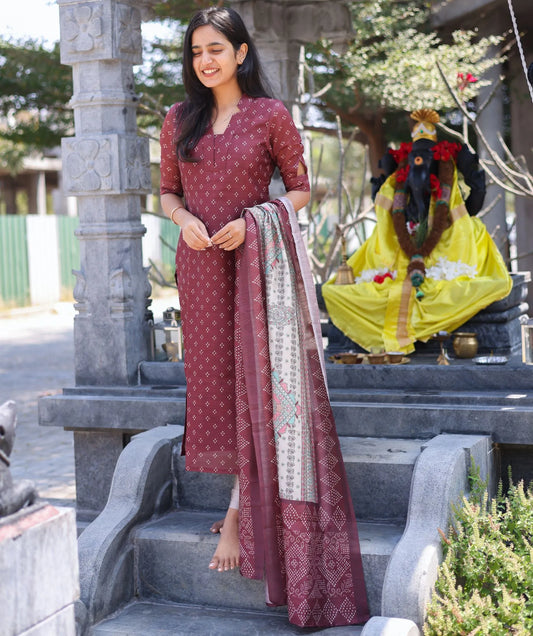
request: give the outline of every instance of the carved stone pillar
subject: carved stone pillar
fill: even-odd
[[[127,385],[135,382],[138,363],[147,358],[149,330],[145,316],[151,290],[142,262],[141,241],[145,229],[141,222],[140,195],[151,192],[148,139],[136,136],[136,100],[132,66],[142,61],[141,10],[133,0],[59,0],[61,34],[61,62],[72,66],[74,91],[71,102],[74,112],[75,136],[62,140],[64,193],[78,197],[80,224],[77,234],[80,241],[80,270],[76,272],[77,282],[74,292],[77,314],[74,324],[76,385]]]
[[[344,43],[351,30],[351,21],[347,2],[340,0],[231,0],[233,7],[242,17],[259,50],[262,61],[276,97],[283,100],[289,107],[297,97],[299,52],[302,44],[316,41],[322,38],[328,39],[335,43]]]
[[[298,94],[300,54],[303,44],[317,41],[321,38],[331,40],[334,45],[344,46],[351,29],[351,20],[347,2],[343,0],[230,0],[234,9],[239,12],[257,46],[264,69],[275,96],[286,104],[298,128],[302,130],[300,109],[297,102]],[[275,174],[270,187],[270,194],[273,198],[285,192],[280,178]],[[303,144],[308,147],[308,143],[302,131]],[[301,220],[302,224],[306,223],[302,209]]]

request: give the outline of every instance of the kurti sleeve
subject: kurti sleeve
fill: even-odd
[[[176,115],[179,104],[174,104],[170,109],[165,118],[160,135],[161,154],[160,171],[160,194],[172,193],[182,197],[183,193],[180,170],[176,152],[176,146],[175,142],[176,134]]]
[[[289,112],[282,102],[275,100],[273,112],[269,122],[269,133],[270,151],[273,158],[280,171],[286,191],[309,191],[310,189],[307,173],[307,168],[303,156],[304,150],[300,135]],[[300,163],[304,166],[305,170],[302,175],[297,174]]]

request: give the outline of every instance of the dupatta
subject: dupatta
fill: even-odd
[[[295,213],[289,199],[281,199],[243,210],[247,239],[237,254],[235,329],[237,437],[240,493],[239,521],[241,573],[244,577],[266,580],[266,605],[287,605],[290,623],[303,627],[334,626],[364,623],[369,616],[356,521],[327,390],[315,289]]]

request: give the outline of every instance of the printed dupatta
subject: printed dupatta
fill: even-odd
[[[350,625],[365,622],[369,617],[357,528],[345,471],[326,386],[317,303],[307,258],[292,205],[286,198],[244,210],[246,240],[237,257],[235,334],[238,460],[239,464],[241,573],[248,578],[265,579],[267,605],[287,605],[290,622],[302,627]]]

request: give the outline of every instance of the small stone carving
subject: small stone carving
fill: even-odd
[[[131,279],[127,271],[123,269],[118,269],[112,272],[109,285],[110,291],[110,299],[116,302],[125,302],[130,299],[131,299],[132,295]]]
[[[151,295],[152,291],[152,286],[149,279],[149,273],[152,266],[142,267],[145,274],[144,285],[145,306],[148,308],[152,303]]]
[[[37,493],[32,482],[24,480],[14,484],[10,470],[10,456],[13,446],[15,438],[16,418],[16,409],[15,402],[8,401],[0,406],[0,517],[11,515],[27,505],[31,505],[37,499]]]
[[[128,272],[122,268],[112,272],[109,279],[109,292],[110,308],[111,314],[131,314],[133,295],[131,278]]]
[[[65,41],[68,42],[72,51],[77,53],[82,52],[88,52],[100,47],[103,33],[103,23],[101,10],[101,6],[92,7],[88,5],[83,5],[67,9],[64,20],[62,24],[62,33]]]
[[[142,46],[141,21],[141,15],[139,10],[133,7],[126,5],[117,5],[117,17],[116,21],[117,27],[117,39],[120,51],[124,53],[129,53],[135,55],[140,53]]]
[[[148,140],[144,138],[134,138],[128,140],[126,150],[126,190],[130,190],[147,192],[151,192],[151,179],[149,149]]]
[[[83,272],[78,270],[72,270],[72,272],[76,278],[76,283],[73,292],[73,296],[76,302],[75,308],[80,314],[87,313],[86,282],[85,276]]]
[[[112,165],[110,144],[108,140],[85,139],[80,141],[64,140],[65,150],[68,142],[68,153],[66,157],[66,173],[69,177],[68,181],[69,191],[74,192],[90,192],[110,190],[112,183]]]

